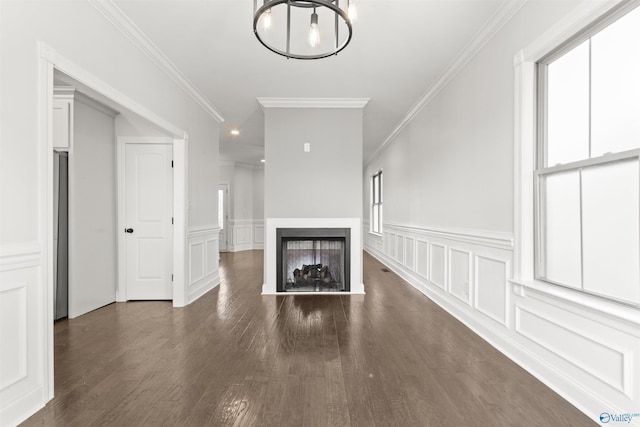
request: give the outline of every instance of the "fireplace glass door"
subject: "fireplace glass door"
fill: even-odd
[[[283,240],[283,268],[285,282],[283,287],[285,291],[294,291],[299,292],[308,291],[312,292],[333,291],[345,291],[345,239],[331,239],[313,240],[309,239],[303,240]]]

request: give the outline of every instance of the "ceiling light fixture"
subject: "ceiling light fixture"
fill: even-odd
[[[348,45],[352,37],[352,23],[358,18],[354,0],[254,0],[254,10],[253,31],[260,42],[268,49],[280,55],[290,58],[307,60],[323,58],[336,55]]]
[[[240,130],[234,129],[230,131],[231,135],[238,136],[240,132],[238,131]]]

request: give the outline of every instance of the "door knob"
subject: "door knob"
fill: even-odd
[[[126,228],[125,231],[127,233],[132,233],[134,232],[133,228]]]

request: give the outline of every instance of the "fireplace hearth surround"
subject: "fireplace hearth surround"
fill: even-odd
[[[276,228],[276,262],[277,266],[276,285],[276,292],[350,292],[351,240],[351,230],[347,228]]]
[[[362,266],[362,218],[354,217],[310,218],[306,217],[300,218],[283,217],[275,218],[266,217],[264,232],[264,279],[261,295],[314,295],[318,294],[327,295],[365,295]],[[326,289],[316,292],[311,292],[297,289],[285,292],[278,292],[277,272],[278,268],[277,230],[286,228],[299,229],[318,229],[329,228],[350,230],[350,250],[345,252],[349,254],[349,291],[341,291]],[[324,261],[315,262],[324,266]]]

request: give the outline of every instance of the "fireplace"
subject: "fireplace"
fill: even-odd
[[[276,234],[277,292],[350,292],[350,278],[351,230],[347,228],[276,228]]]

